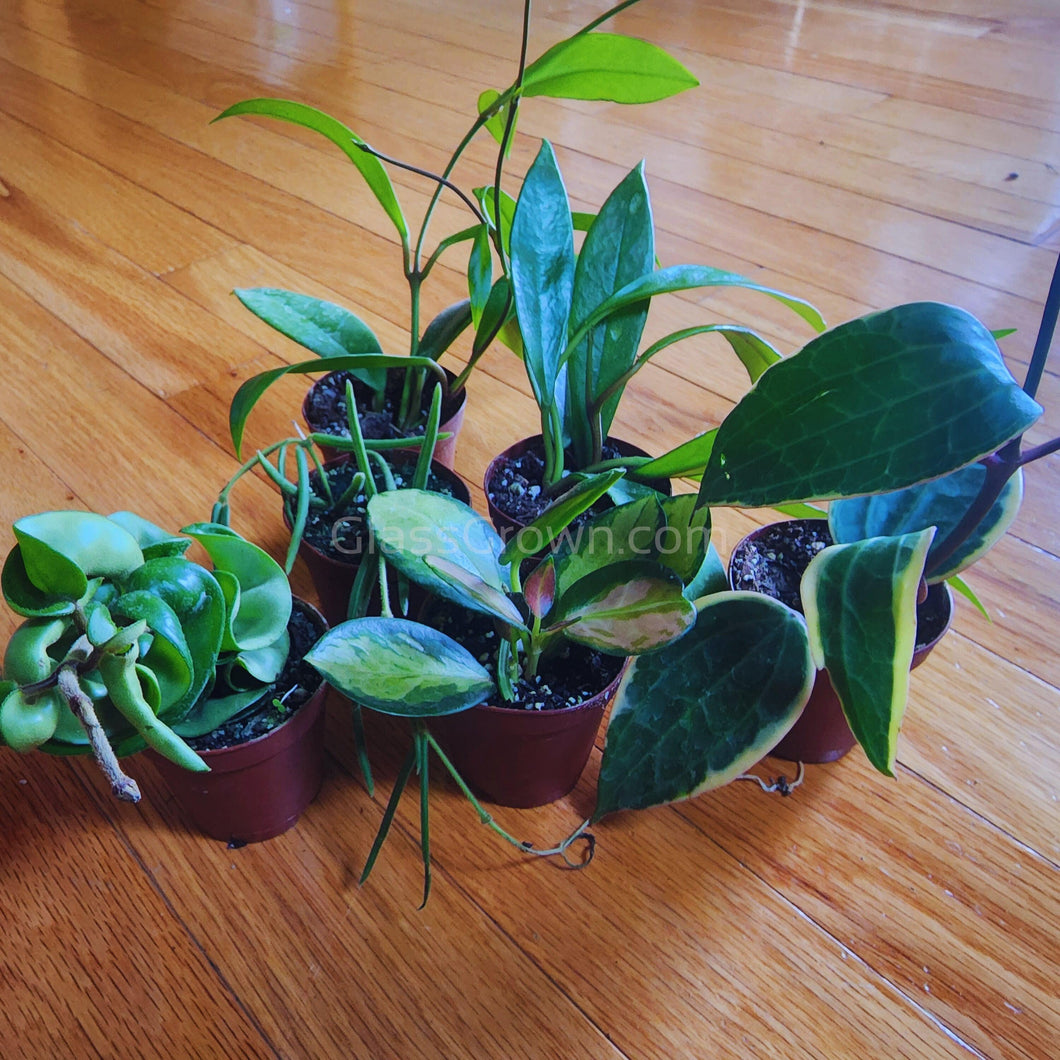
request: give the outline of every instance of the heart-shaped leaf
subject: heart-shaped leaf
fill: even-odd
[[[633,659],[619,687],[613,707],[600,774],[594,821],[615,810],[644,808],[692,797],[733,780],[765,755],[792,726],[808,700],[815,674],[803,621],[797,613],[761,593],[725,592],[711,596],[702,604],[693,630],[663,650]]]
[[[988,455],[1030,426],[1042,411],[1022,390],[1005,367],[992,335],[973,316],[959,309],[935,303],[915,303],[873,314],[837,327],[769,368],[721,424],[700,488],[700,503],[756,507],[901,489],[954,470]]]

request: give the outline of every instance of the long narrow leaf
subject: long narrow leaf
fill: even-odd
[[[305,127],[320,133],[341,149],[354,164],[394,225],[404,246],[408,243],[409,231],[389,177],[382,163],[366,149],[366,142],[337,119],[313,107],[289,100],[273,98],[256,98],[242,101],[226,109],[213,120],[215,122],[228,117],[249,114],[267,116]]]

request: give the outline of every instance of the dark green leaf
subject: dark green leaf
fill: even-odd
[[[464,299],[441,310],[428,325],[419,341],[418,354],[436,361],[471,323],[472,317],[470,300]]]
[[[1035,422],[1042,410],[1012,379],[989,332],[970,313],[934,302],[901,306],[847,323],[815,339],[800,352],[773,365],[721,423],[699,497],[704,504],[757,507],[899,489],[945,474],[991,453]]]
[[[567,196],[550,143],[544,141],[537,157],[525,178],[512,224],[510,274],[522,337],[526,369],[539,409],[548,410],[556,404],[560,357],[566,345],[574,275],[573,231]]]
[[[994,505],[962,545],[936,570],[932,569],[933,554],[955,528],[980,492],[986,473],[982,464],[974,464],[939,478],[900,491],[833,501],[828,510],[829,527],[835,543],[848,543],[871,537],[901,535],[935,526],[937,530],[927,559],[926,568],[931,583],[946,580],[975,563],[1002,537],[1018,513],[1023,491],[1023,472],[1019,472],[1007,481]]]
[[[649,194],[641,164],[634,168],[611,193],[587,233],[575,269],[570,318],[574,329],[602,302],[652,269],[655,261],[653,222]],[[594,459],[590,415],[604,391],[623,376],[634,363],[648,312],[648,300],[628,307],[590,330],[572,350],[567,361],[567,396],[564,420],[578,467],[587,466]],[[622,394],[618,391],[601,408],[600,438],[606,437]]]
[[[812,650],[817,664],[826,668],[849,724],[871,763],[885,775],[894,775],[897,737],[905,709],[916,630],[916,599],[933,529],[921,532],[830,546],[816,555],[805,572],[800,589]]]
[[[808,699],[815,676],[803,621],[797,613],[762,594],[722,592],[705,599],[693,629],[670,647],[633,659],[621,683],[613,707],[601,769],[594,821],[615,810],[644,808],[694,796],[731,781],[764,756],[791,727]]]

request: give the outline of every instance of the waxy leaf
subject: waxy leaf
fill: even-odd
[[[485,122],[485,127],[498,144],[504,143],[504,136],[510,117],[513,101],[510,99],[499,107]],[[478,99],[477,108],[480,115],[484,114],[496,105],[501,99],[501,95],[496,89],[487,89],[481,93]],[[510,155],[518,116],[516,111],[516,117],[513,119],[508,141],[505,147],[505,158]]]
[[[562,629],[565,637],[608,654],[627,655],[651,651],[682,636],[695,623],[695,607],[683,596],[683,584],[674,573],[659,564],[648,561],[622,561],[592,572],[572,584],[555,602],[546,630]]]
[[[815,663],[826,668],[849,725],[872,764],[885,775],[894,776],[897,737],[906,705],[916,633],[916,600],[925,560],[934,532],[933,528],[921,532],[830,546],[814,556],[802,578],[800,592]]]
[[[653,222],[649,195],[642,164],[633,169],[611,193],[587,233],[576,262],[570,321],[575,326],[603,301],[644,274],[652,271],[655,259]],[[646,300],[615,314],[589,331],[572,350],[567,361],[567,394],[565,421],[578,468],[588,466],[594,458],[591,425],[587,417],[606,389],[627,373],[635,361],[649,306]],[[621,394],[616,392],[600,409],[600,439],[608,434]]]
[[[354,164],[394,225],[404,246],[408,241],[408,228],[388,175],[380,160],[365,149],[365,141],[338,120],[311,106],[283,99],[269,98],[258,98],[242,101],[228,108],[216,117],[213,122],[241,114],[253,114],[271,117],[308,128],[320,133],[341,149]]]
[[[496,613],[451,578],[440,576],[437,569],[438,557],[459,566],[499,594],[505,594],[506,567],[500,560],[503,542],[490,523],[464,504],[446,495],[420,490],[404,489],[379,493],[369,501],[367,511],[374,538],[385,558],[407,577],[447,600],[492,615]]]
[[[965,542],[936,569],[932,566],[934,554],[956,527],[980,492],[986,473],[982,464],[973,464],[950,474],[900,491],[833,501],[828,510],[829,528],[835,543],[848,543],[871,537],[900,535],[933,526],[937,528],[925,566],[927,580],[931,583],[946,580],[975,563],[1002,537],[1018,513],[1023,491],[1022,469],[1006,482],[998,499]]]
[[[756,507],[900,489],[941,475],[982,458],[1028,428],[1041,415],[1041,408],[1021,390],[1006,368],[993,338],[983,325],[963,310],[936,303],[918,303],[897,307],[841,325],[769,368],[721,424],[700,489],[701,504]]]
[[[665,99],[697,85],[698,81],[683,65],[657,46],[639,39],[616,34],[595,32],[576,35],[559,42],[528,66],[524,76],[522,94],[527,97],[536,96],[589,100],[605,100],[626,104],[637,104]]]
[[[525,629],[522,615],[512,600],[502,591],[488,584],[484,580],[461,565],[439,556],[424,556],[424,563],[432,573],[450,586],[454,593],[469,607],[495,617],[508,624],[521,630]]]
[[[647,463],[637,467],[638,475],[648,477],[671,478],[700,476],[710,458],[717,432],[717,427],[695,437]]]
[[[551,145],[545,141],[525,178],[512,224],[510,269],[516,309],[522,335],[525,365],[535,398],[544,418],[549,409],[562,404],[558,392],[561,355],[567,343],[567,332],[574,278],[574,256],[573,230],[567,196]]]
[[[366,323],[346,308],[322,299],[286,290],[273,288],[251,288],[232,291],[242,304],[260,319],[282,334],[324,358],[347,354],[382,353],[382,347],[376,335]]]
[[[226,623],[226,603],[219,582],[204,568],[180,557],[160,557],[148,561],[132,574],[127,584],[129,590],[149,591],[170,606],[180,621],[192,664],[193,674],[191,683],[184,697],[166,710],[169,717],[179,717],[194,705],[213,678],[218,654],[221,648]]]
[[[809,698],[815,674],[803,621],[797,613],[763,594],[722,592],[703,601],[693,630],[663,650],[633,659],[619,687],[613,708],[600,773],[594,821],[615,810],[644,808],[692,797],[731,781],[767,754],[792,726]]]
[[[575,483],[531,523],[519,529],[507,543],[500,557],[501,562],[515,566],[537,555],[563,533],[573,520],[586,511],[610,489],[623,475],[621,468],[610,471],[587,475]]]
[[[286,574],[277,562],[260,548],[226,527],[217,524],[201,523],[186,527],[181,531],[197,540],[208,553],[214,565],[214,576],[226,593],[229,610],[223,644],[224,650],[253,650],[270,646],[286,631],[292,608],[291,590]],[[226,589],[234,583],[238,588],[238,594],[233,598]]]
[[[471,302],[464,299],[441,310],[428,325],[421,336],[417,350],[419,356],[428,357],[436,361],[472,322]]]
[[[107,518],[121,527],[133,536],[142,551],[145,561],[160,557],[182,556],[192,544],[187,538],[172,534],[141,516],[129,511],[119,511],[109,514]]]
[[[470,708],[486,699],[495,687],[487,671],[456,641],[429,627],[405,619],[367,618],[344,621],[325,634],[304,657],[328,682],[354,702],[388,714],[420,718],[453,713]]]
[[[53,511],[35,514],[16,520],[12,526],[17,543],[8,556],[2,572],[3,593],[10,607],[20,615],[29,616],[69,613],[88,590],[90,577],[122,578],[144,562],[144,556],[135,538],[118,524],[97,513],[74,511]]]

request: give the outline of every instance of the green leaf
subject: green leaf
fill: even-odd
[[[367,618],[345,621],[326,633],[304,657],[337,690],[357,703],[387,714],[419,718],[448,714],[465,710],[485,700],[493,692],[493,683],[487,671],[456,641],[429,627],[405,619]]]
[[[28,516],[15,521],[12,526],[17,543],[5,562],[2,583],[5,599],[16,613],[26,616],[68,612],[87,592],[90,578],[122,578],[144,562],[143,554],[135,538],[115,522],[95,513],[75,511],[51,511]]]
[[[848,543],[871,537],[900,535],[935,526],[937,530],[925,566],[929,584],[946,580],[975,563],[1002,537],[1018,513],[1023,491],[1022,469],[1007,481],[994,505],[966,540],[937,570],[932,568],[933,555],[957,526],[978,495],[986,475],[986,468],[977,463],[936,479],[900,491],[833,501],[829,508],[829,528],[835,543]]]
[[[233,608],[231,599],[223,650],[252,650],[266,647],[276,641],[287,628],[292,608],[291,590],[285,573],[278,563],[259,547],[245,540],[229,528],[217,524],[201,523],[186,527],[181,531],[197,540],[209,555],[214,565],[215,576],[224,589],[224,582],[219,575],[226,575],[238,584],[239,592]]]
[[[513,103],[511,99],[486,121],[485,127],[498,144],[502,144]],[[494,106],[501,98],[501,94],[496,89],[486,89],[480,95],[477,102],[478,113],[481,115]],[[513,123],[510,136],[505,148],[505,158],[510,156],[518,116]]]
[[[657,295],[707,287],[737,287],[765,294],[787,306],[818,331],[826,326],[820,312],[807,302],[774,289],[757,284],[741,275],[706,266],[684,264],[659,269],[632,282],[596,307],[594,311],[572,331],[569,348],[574,347],[586,331],[613,313]]]
[[[617,562],[594,571],[570,585],[555,602],[545,632],[561,628],[566,638],[609,654],[626,655],[652,651],[682,636],[695,623],[695,607],[683,596],[683,584],[674,572],[660,564],[641,560]]]
[[[502,276],[493,285],[477,326],[473,345],[472,356],[476,357],[484,351],[495,336],[500,336],[503,342],[506,322],[514,321],[514,304],[508,279]],[[521,356],[521,345],[516,352]]]
[[[468,265],[468,286],[473,325],[477,330],[481,323],[485,309],[492,291],[492,271],[493,265],[487,225],[483,224],[476,228]]]
[[[146,621],[153,636],[149,647],[138,661],[152,673],[159,695],[159,701],[155,709],[156,715],[165,715],[181,702],[193,685],[194,665],[179,616],[162,598],[149,590],[134,590],[122,594],[111,606],[112,613],[126,619]]]
[[[510,245],[511,229],[517,204],[515,199],[510,195],[502,190],[500,201],[500,239],[506,255],[510,255]],[[474,189],[474,193],[478,202],[492,229],[497,229],[495,186],[485,186]]]
[[[655,45],[639,39],[611,33],[589,33],[571,37],[556,44],[526,68],[522,92],[525,97],[544,96],[569,99],[604,100],[627,104],[637,104],[661,100],[698,85],[698,81],[682,64]]]
[[[242,304],[256,316],[279,332],[323,358],[353,354],[382,353],[382,347],[376,335],[366,323],[346,308],[322,299],[286,290],[273,288],[251,288],[232,291]]]
[[[916,630],[916,597],[934,529],[892,537],[879,537],[849,544],[829,546],[814,557],[803,576],[800,591],[815,663],[826,668],[849,724],[871,763],[885,775],[894,776],[897,737],[906,705]]]
[[[212,680],[225,629],[226,607],[222,589],[212,574],[200,565],[179,557],[159,557],[148,561],[131,576],[127,583],[129,591],[149,591],[170,606],[180,622],[191,660],[193,672],[192,681],[184,697],[167,710],[167,716],[175,718],[187,712],[203,693]]]
[[[365,141],[338,120],[311,106],[283,99],[269,98],[257,98],[242,101],[226,109],[213,120],[215,122],[231,116],[250,114],[267,116],[305,127],[320,133],[342,150],[353,163],[394,225],[404,246],[408,241],[408,229],[388,174],[379,159],[365,149]]]
[[[160,557],[183,555],[191,545],[189,539],[172,534],[141,516],[129,511],[119,511],[109,514],[107,518],[121,527],[134,537],[142,551],[145,561]]]
[[[652,478],[672,478],[701,475],[710,457],[717,433],[717,427],[695,437],[647,463],[637,467],[637,476]]]
[[[232,720],[235,716],[263,699],[271,691],[271,686],[265,687],[261,686],[224,695],[214,696],[200,699],[182,719],[171,726],[173,731],[179,736],[185,739],[191,739],[211,732]]]
[[[957,575],[953,575],[946,579],[948,585],[955,591],[959,593],[971,602],[987,621],[992,623],[993,620],[987,609],[970,585]]]
[[[370,499],[367,509],[369,522],[376,542],[384,557],[407,577],[445,599],[487,614],[494,613],[447,577],[442,578],[426,559],[436,562],[438,557],[460,566],[497,592],[505,594],[506,567],[499,560],[504,544],[490,523],[464,504],[446,495],[419,490],[403,489],[380,493]]]
[[[428,357],[436,361],[452,344],[472,322],[471,302],[465,299],[442,309],[428,325],[421,336],[418,348],[418,356]]]
[[[586,235],[576,264],[570,314],[571,326],[575,327],[600,303],[653,268],[655,258],[653,221],[649,194],[641,163],[612,191]],[[628,307],[590,330],[570,352],[567,363],[567,398],[564,416],[577,467],[587,466],[594,458],[591,423],[588,418],[604,391],[623,376],[634,363],[648,313],[648,300]],[[607,437],[622,391],[617,392],[602,406],[599,438]]]
[[[700,489],[701,504],[757,507],[901,489],[977,461],[1027,429],[1040,416],[1041,408],[1024,393],[1006,369],[992,336],[975,318],[960,309],[935,303],[916,303],[870,315],[837,327],[768,369],[722,423]]]
[[[565,531],[572,521],[586,511],[610,489],[625,473],[620,469],[585,476],[576,481],[531,523],[521,528],[506,544],[500,558],[501,562],[517,567],[525,560],[535,557]]]
[[[523,343],[525,365],[537,404],[544,414],[556,404],[561,355],[567,343],[567,332],[574,278],[574,256],[573,233],[567,196],[550,143],[545,140],[524,181],[512,225],[510,274]]]
[[[257,402],[270,386],[285,375],[318,373],[324,370],[331,371],[343,370],[358,374],[377,369],[400,369],[413,370],[423,368],[443,372],[429,357],[376,354],[354,354],[329,357],[324,364],[319,360],[311,360],[285,365],[259,373],[241,384],[231,402],[229,414],[229,426],[236,455],[240,453],[247,418]]]
[[[601,768],[594,821],[615,810],[644,808],[691,797],[729,782],[764,756],[792,726],[809,698],[815,674],[803,621],[797,613],[763,594],[724,592],[709,597],[702,603],[694,628],[674,644],[631,661],[614,701]]]

